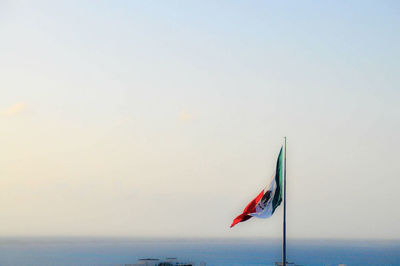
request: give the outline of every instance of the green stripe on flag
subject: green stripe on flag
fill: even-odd
[[[283,188],[282,184],[283,174],[283,169],[282,165],[283,161],[282,157],[283,157],[282,151],[283,147],[282,146],[278,157],[278,159],[276,169],[275,179],[276,185],[277,186],[275,192],[275,193],[272,204],[273,204],[272,214],[273,214],[276,208],[281,204],[282,200],[282,194]]]

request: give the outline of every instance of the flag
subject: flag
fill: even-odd
[[[277,207],[281,204],[282,200],[282,193],[283,189],[282,184],[283,169],[282,165],[283,161],[282,157],[282,147],[278,157],[276,168],[275,175],[273,175],[268,185],[260,192],[256,198],[255,198],[247,205],[242,214],[238,215],[233,221],[230,227],[232,228],[235,225],[240,222],[243,222],[253,217],[263,218],[267,218],[271,216],[275,211]]]

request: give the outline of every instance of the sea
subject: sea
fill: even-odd
[[[206,262],[206,266],[239,266],[274,265],[274,262],[281,261],[281,241],[276,239],[149,239],[127,238],[80,238],[76,237],[62,238],[31,238],[12,237],[8,238],[0,238],[0,266],[47,266],[60,265],[64,266],[97,265],[120,265],[136,263],[139,258],[155,258],[164,259],[168,257],[176,257],[181,261]],[[287,255],[288,261],[300,265],[400,265],[400,241],[354,240],[288,240],[287,247]]]

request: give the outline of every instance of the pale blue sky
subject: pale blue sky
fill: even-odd
[[[288,135],[288,237],[325,238],[400,238],[400,214],[397,210],[400,169],[397,162],[400,145],[399,69],[400,63],[400,4],[395,1],[201,1],[2,1],[0,5],[0,91],[0,146],[0,217],[4,226],[0,227],[0,235],[96,235],[210,237],[279,237],[281,233],[281,210],[269,220],[251,220],[229,230],[230,222],[263,187],[272,173],[283,136]]]

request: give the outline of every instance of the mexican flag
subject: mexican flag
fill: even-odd
[[[282,147],[278,157],[275,174],[272,177],[268,185],[260,192],[256,198],[255,198],[247,205],[242,214],[238,215],[233,221],[231,228],[239,222],[243,222],[253,217],[263,218],[267,218],[271,216],[275,211],[277,207],[281,204],[282,200],[283,188],[282,184],[283,176],[283,162]]]

